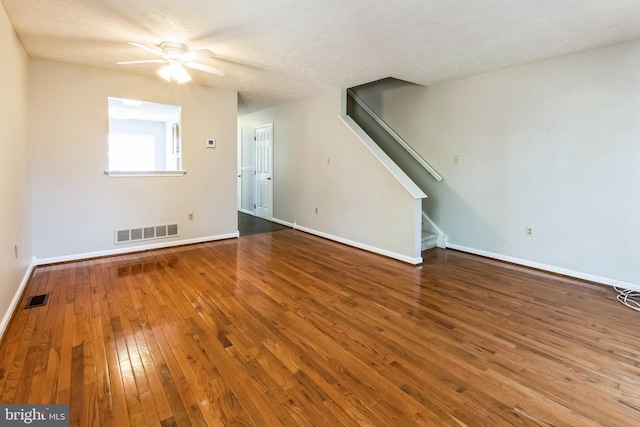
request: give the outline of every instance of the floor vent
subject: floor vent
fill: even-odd
[[[178,236],[178,224],[166,224],[168,225],[145,226],[126,229],[119,229],[115,230],[115,244],[129,243],[139,241],[165,238]]]
[[[25,305],[25,309],[28,309],[43,306],[47,304],[49,296],[49,294],[40,294],[42,295],[38,295],[30,297],[26,306]]]

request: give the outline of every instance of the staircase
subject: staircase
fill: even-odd
[[[436,247],[438,239],[438,234],[434,232],[422,229],[421,238],[421,250],[424,251]]]
[[[354,89],[345,90],[346,112],[355,122],[389,157],[408,177],[412,182],[426,194],[429,181],[441,182],[444,178],[393,129],[366,104],[363,100],[358,97]],[[420,239],[421,252],[438,246],[446,248],[446,236],[442,231],[427,215],[423,209],[422,216],[422,227]]]

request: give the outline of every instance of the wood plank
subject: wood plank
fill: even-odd
[[[52,292],[47,307],[16,311],[0,346],[0,398],[3,403],[71,403],[71,426],[104,426],[305,425],[452,425],[576,425],[587,426],[624,425],[640,417],[640,364],[639,331],[619,326],[636,324],[639,314],[619,304],[610,288],[452,251],[436,249],[425,252],[423,266],[411,266],[290,229],[235,239],[35,268],[20,304],[33,294]]]

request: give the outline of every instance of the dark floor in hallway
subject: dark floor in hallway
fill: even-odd
[[[240,236],[272,232],[284,230],[288,229],[288,227],[254,216],[242,212],[238,212],[238,227]]]

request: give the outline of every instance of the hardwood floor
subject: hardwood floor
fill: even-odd
[[[640,314],[619,304],[612,289],[451,251],[433,250],[424,253],[426,263],[418,268],[292,230],[211,243],[37,268],[24,294],[21,308],[29,296],[51,292],[47,306],[17,311],[0,346],[0,403],[70,403],[71,426],[179,426],[256,425],[491,426],[511,425],[608,426],[637,425],[640,413]]]

